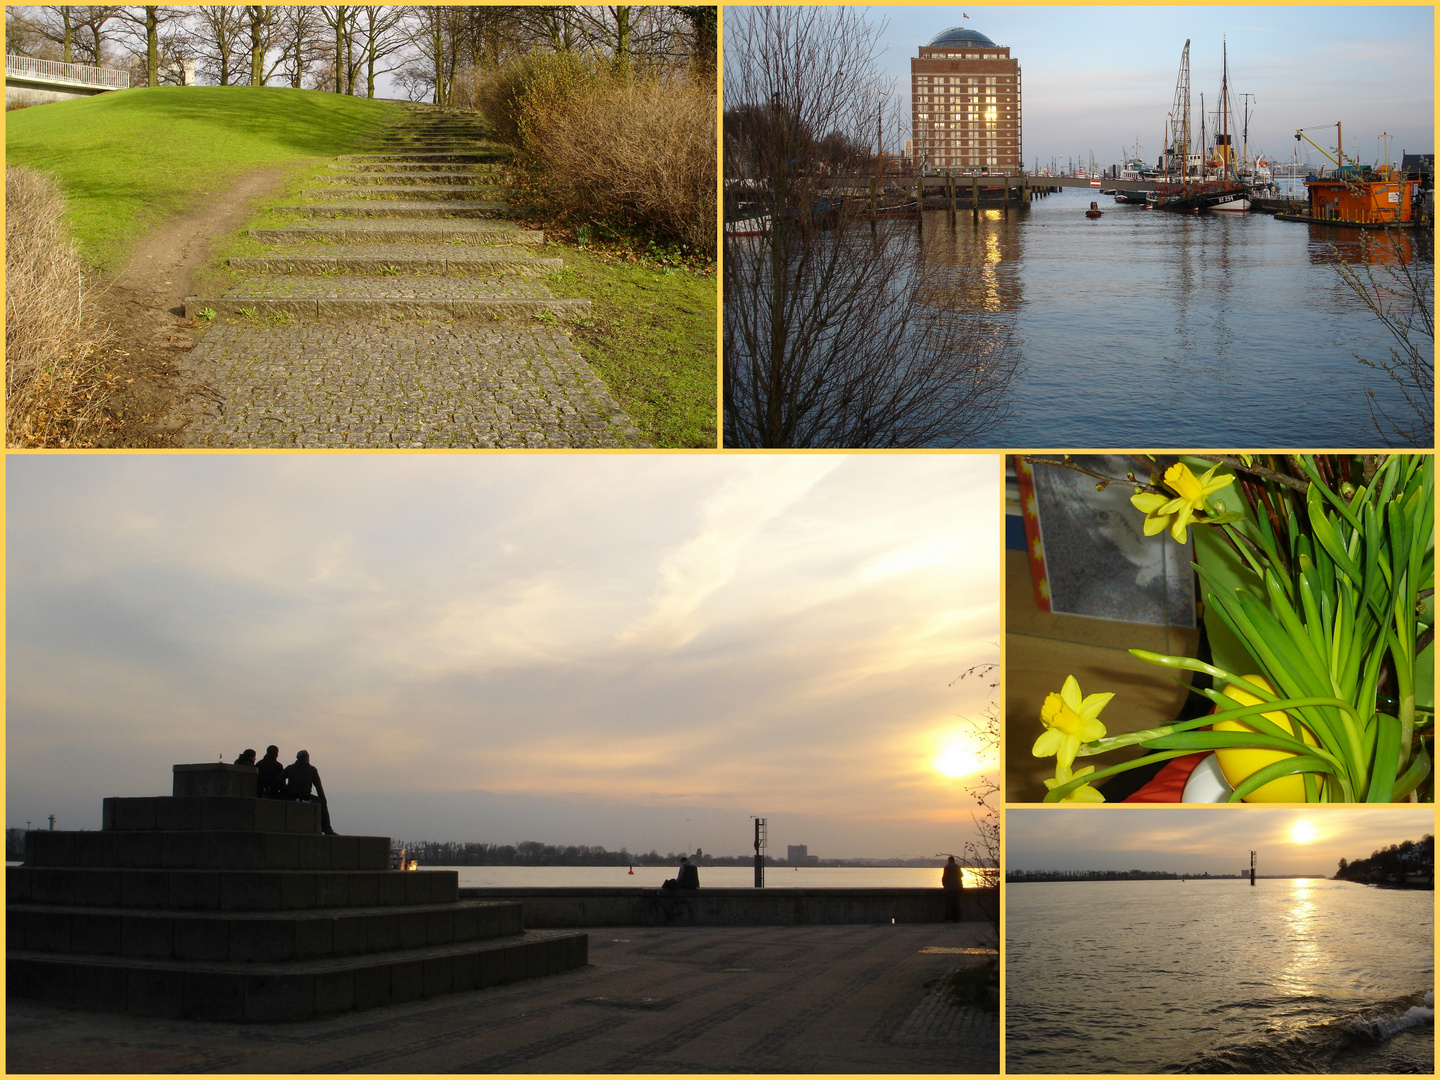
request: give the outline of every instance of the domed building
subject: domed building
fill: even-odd
[[[1007,47],[998,46],[982,33],[965,27],[954,27],[937,34],[912,61],[912,157],[927,172],[1018,174],[1022,166],[1020,66]]]

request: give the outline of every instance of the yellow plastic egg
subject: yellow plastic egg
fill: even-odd
[[[1294,755],[1283,751],[1259,748],[1233,748],[1217,748],[1216,755],[1227,780],[1233,788],[1265,766]],[[1305,802],[1305,793],[1302,775],[1296,774],[1275,779],[1252,792],[1243,800],[1249,802]],[[1264,717],[1292,734],[1298,730],[1306,745],[1317,745],[1310,731],[1281,711],[1263,713]],[[1232,683],[1223,689],[1223,693],[1242,705],[1261,704],[1261,699]],[[1212,726],[1215,731],[1257,731],[1242,720],[1218,720]],[[1270,684],[1259,675],[1246,675],[1245,680],[1270,690]]]

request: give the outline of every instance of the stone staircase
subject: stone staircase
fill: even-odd
[[[101,832],[36,831],[27,833],[25,865],[7,868],[7,977],[9,994],[68,1008],[216,1021],[293,1021],[477,989],[582,967],[588,962],[588,936],[571,932],[522,930],[522,904],[459,900],[455,871],[391,871],[388,838],[321,835],[319,805],[256,799],[253,766],[175,766],[175,794],[168,798],[106,798]]]
[[[429,317],[511,319],[547,314],[561,320],[582,317],[590,311],[590,300],[554,298],[534,277],[561,269],[561,259],[535,258],[525,248],[544,243],[543,231],[520,229],[507,219],[511,212],[500,170],[510,150],[488,141],[476,116],[408,104],[409,121],[382,138],[373,153],[340,156],[330,168],[330,187],[304,190],[308,202],[271,209],[303,219],[287,227],[251,229],[250,236],[273,247],[273,254],[231,259],[230,268],[252,276],[220,296],[186,298],[186,315],[245,316],[424,318]]]
[[[512,221],[502,169],[509,150],[487,140],[476,115],[405,102],[406,118],[367,153],[342,156],[325,168],[324,186],[304,190],[305,203],[272,209],[295,220],[280,227],[249,230],[265,252],[229,260],[230,268],[244,277],[221,295],[186,297],[185,315],[212,321],[190,355],[192,376],[210,407],[186,433],[186,445],[204,447],[498,447],[503,448],[644,447],[644,439],[558,325],[590,314],[590,299],[555,297],[540,277],[563,269],[562,259],[536,256],[544,232],[520,228]]]

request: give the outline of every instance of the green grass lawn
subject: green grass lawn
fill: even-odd
[[[399,120],[402,111],[390,104],[320,92],[272,87],[162,87],[136,89],[9,112],[6,118],[6,163],[32,166],[56,175],[71,202],[70,218],[82,255],[101,269],[118,267],[131,244],[151,226],[190,209],[251,170],[363,150],[377,134]]]
[[[550,244],[536,254],[563,257],[566,268],[544,279],[555,296],[591,298],[592,315],[571,330],[572,340],[651,444],[658,447],[716,448],[717,352],[717,276],[679,268],[605,260],[576,247]]]

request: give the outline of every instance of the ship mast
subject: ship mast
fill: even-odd
[[[1200,95],[1201,101],[1200,111],[1201,119],[1199,145],[1199,154],[1201,162],[1200,169],[1200,179],[1206,179],[1208,166],[1207,162],[1209,149],[1207,144],[1206,131],[1206,115],[1204,107],[1203,90]]]
[[[1178,175],[1182,183],[1186,176],[1191,135],[1190,118],[1190,66],[1189,62],[1190,40],[1187,39],[1183,50],[1171,116],[1172,120],[1170,151],[1172,163],[1178,159]]]
[[[1220,111],[1221,136],[1217,136],[1217,147],[1222,137],[1224,142],[1224,149],[1221,153],[1221,179],[1228,179],[1231,169],[1230,138],[1228,124],[1228,63],[1227,46],[1222,35],[1222,75]]]

